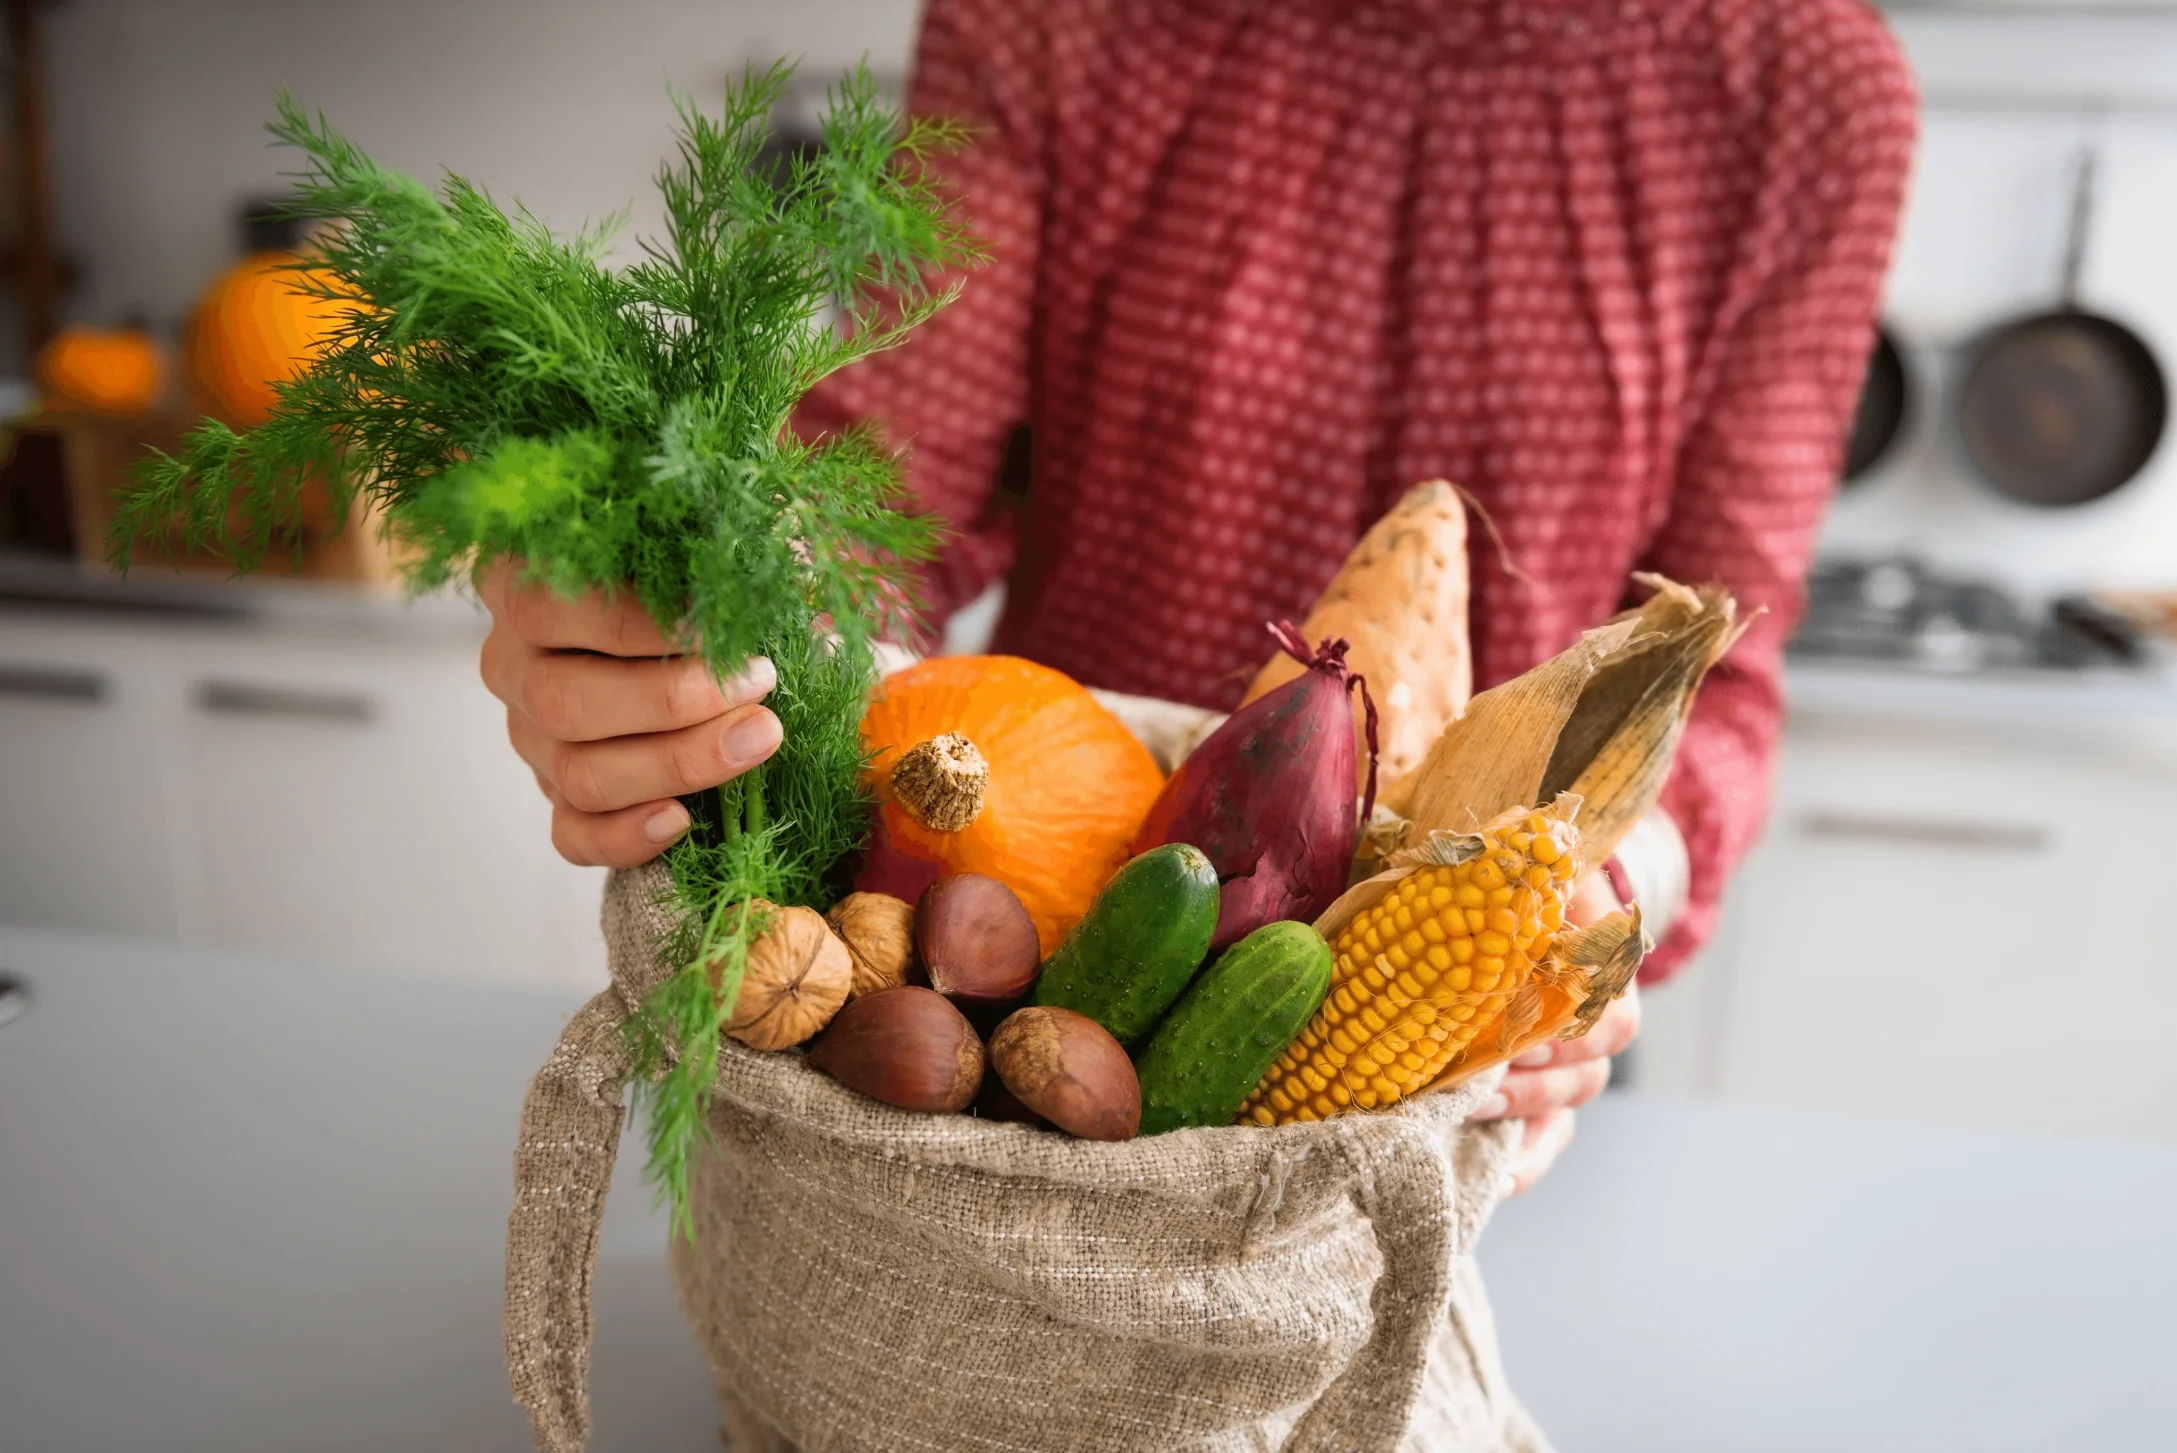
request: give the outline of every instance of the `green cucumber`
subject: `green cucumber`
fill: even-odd
[[[1042,968],[1033,997],[1034,1004],[1069,1008],[1096,1021],[1124,1044],[1144,1036],[1187,985],[1208,952],[1219,912],[1219,882],[1208,856],[1187,844],[1168,844],[1138,855],[1121,868]]]
[[[1166,1016],[1137,1058],[1142,1107],[1139,1132],[1143,1136],[1186,1127],[1230,1124],[1267,1071],[1318,1010],[1330,987],[1334,957],[1326,941],[1307,924],[1286,921],[1270,923],[1241,939],[1205,970]]]

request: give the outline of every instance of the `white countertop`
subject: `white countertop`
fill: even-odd
[[[2158,654],[2142,669],[2099,668],[2082,670],[1995,671],[1948,673],[1929,669],[1791,658],[1785,671],[1785,694],[1794,724],[1833,718],[1933,721],[2066,727],[2081,722],[2158,722],[2177,720],[2177,667],[2167,653]]]
[[[223,626],[372,634],[419,632],[482,635],[488,621],[477,602],[449,589],[412,599],[394,587],[368,587],[264,578],[233,580],[165,575],[146,569],[127,579],[72,563],[0,553],[0,609],[49,616],[57,612],[123,614],[134,623],[182,628]],[[2177,720],[2177,656],[2161,649],[2147,669],[1946,672],[1923,668],[1793,657],[1786,665],[1786,693],[1795,721],[1838,717],[2060,725],[2088,719]]]
[[[1589,1108],[1567,1158],[1531,1195],[1500,1210],[1479,1251],[1500,1320],[1509,1380],[1564,1453],[1962,1453],[2069,1453],[2170,1447],[2177,1424],[2177,1240],[2177,1148],[1641,1098],[1610,1098]]]
[[[224,579],[204,574],[179,575],[149,562],[126,577],[75,562],[0,551],[0,610],[27,616],[121,617],[133,625],[175,629],[293,629],[325,634],[465,633],[481,638],[489,619],[476,601],[450,589],[412,598],[397,586],[295,580],[269,576]]]
[[[507,1386],[500,1341],[504,1238],[522,1093],[581,996],[385,973],[375,976],[91,936],[0,928],[0,965],[33,985],[28,1012],[0,1027],[0,1444],[11,1453],[160,1449],[162,1453],[523,1453],[531,1444]],[[672,1299],[663,1253],[666,1232],[639,1183],[640,1139],[630,1139],[609,1204],[597,1282],[593,1453],[716,1450],[716,1414],[707,1373]]]
[[[519,1450],[528,1446],[499,1362],[499,1281],[516,1109],[575,997],[511,988],[362,975],[87,936],[0,929],[0,963],[34,985],[30,1012],[0,1027],[0,1419],[10,1453],[158,1447],[163,1450]],[[2177,1150],[1625,1098],[1591,1107],[1568,1158],[1534,1194],[1501,1210],[1482,1242],[1513,1384],[1567,1453],[1906,1450],[2045,1453],[2165,1446],[2177,1418],[2177,1385],[2166,1365],[2177,1344]],[[630,1140],[608,1212],[599,1280],[594,1386],[598,1453],[715,1448],[709,1379],[667,1289],[661,1224],[636,1181]]]

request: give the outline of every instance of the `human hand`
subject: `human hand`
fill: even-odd
[[[1590,1032],[1574,1040],[1550,1040],[1514,1058],[1497,1093],[1470,1117],[1476,1121],[1523,1118],[1522,1142],[1512,1165],[1513,1194],[1523,1193],[1549,1168],[1573,1135],[1573,1110],[1596,1097],[1608,1083],[1611,1057],[1625,1049],[1638,1034],[1641,1016],[1637,987],[1629,987],[1624,995],[1610,1004]],[[1583,927],[1622,907],[1603,872],[1591,870],[1581,878],[1567,912],[1568,921]]]
[[[782,739],[779,720],[760,703],[776,682],[771,663],[757,657],[740,676],[720,684],[698,657],[676,654],[639,602],[623,596],[609,603],[597,592],[566,600],[545,587],[519,585],[514,566],[498,561],[479,580],[479,593],[493,620],[479,663],[484,685],[507,706],[509,740],[553,805],[552,842],[562,856],[580,866],[634,867],[652,859],[689,828],[688,811],[674,798],[715,787],[769,758]]]

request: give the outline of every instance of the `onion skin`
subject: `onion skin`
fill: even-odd
[[[1352,789],[1358,770],[1348,693],[1360,685],[1371,724],[1374,714],[1363,683],[1344,666],[1345,641],[1332,639],[1310,653],[1291,626],[1272,627],[1282,646],[1309,667],[1300,676],[1240,709],[1180,765],[1153,806],[1132,849],[1136,854],[1173,841],[1191,844],[1209,857],[1220,879],[1220,912],[1211,947],[1220,950],[1267,923],[1283,920],[1313,921],[1347,886],[1359,821]],[[1373,798],[1373,727],[1367,796]]]

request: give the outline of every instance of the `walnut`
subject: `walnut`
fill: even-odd
[[[749,946],[746,970],[726,1033],[755,1049],[772,1051],[804,1042],[824,1027],[847,999],[853,976],[853,963],[847,948],[815,911],[800,907],[780,908],[761,902],[753,905],[769,915],[765,931]]]
[[[914,908],[905,901],[884,893],[858,892],[847,896],[832,907],[826,919],[844,942],[852,958],[852,998],[905,984],[914,959]]]

